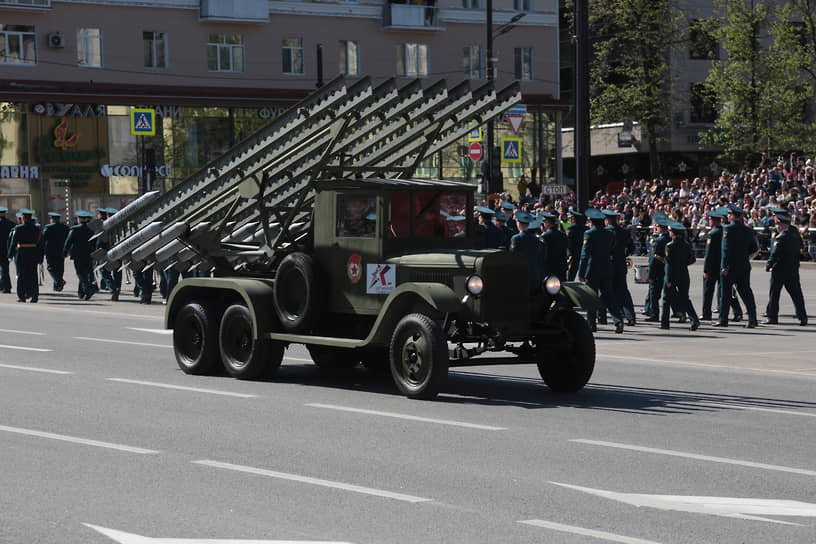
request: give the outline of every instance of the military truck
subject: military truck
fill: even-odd
[[[410,398],[433,399],[445,383],[450,366],[533,363],[551,390],[574,393],[585,385],[593,372],[595,352],[593,333],[574,307],[596,308],[600,301],[586,286],[548,278],[531,294],[527,258],[503,249],[481,249],[483,236],[467,213],[474,208],[475,185],[460,182],[412,179],[419,164],[521,99],[516,84],[497,93],[490,83],[472,92],[466,83],[447,90],[443,82],[424,89],[418,81],[398,89],[393,80],[373,89],[366,79],[347,89],[339,78],[189,179],[164,194],[148,193],[96,228],[111,240],[111,250],[95,255],[107,268],[130,266],[140,270],[155,266],[204,271],[204,277],[183,278],[168,299],[164,324],[173,331],[173,347],[178,366],[187,374],[211,374],[224,370],[237,379],[251,379],[275,374],[289,345],[305,344],[315,364],[324,369],[352,368],[360,363],[373,371],[389,369],[398,390]]]

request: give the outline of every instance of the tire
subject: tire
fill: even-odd
[[[356,367],[360,360],[357,350],[318,345],[306,345],[312,359],[316,366],[323,370],[333,370],[350,369]]]
[[[362,364],[366,369],[369,372],[376,374],[382,374],[389,371],[389,352],[387,347],[372,347],[360,349],[359,356]]]
[[[217,324],[208,308],[201,303],[192,301],[185,304],[177,313],[174,321],[173,334],[173,348],[177,363],[181,370],[188,374],[199,375],[209,375],[214,374],[219,364],[220,359],[218,343],[218,328]]]
[[[223,365],[228,374],[237,379],[255,379],[265,375],[274,374],[282,363],[284,348],[283,343],[262,339],[253,339],[252,319],[248,308],[242,304],[233,304],[227,308],[222,317],[219,332],[220,357]]]
[[[311,256],[300,252],[296,252],[289,255],[282,260],[276,272],[273,292],[275,305],[275,312],[283,328],[290,332],[307,332],[316,326],[320,316],[319,310],[320,296],[318,280],[316,276],[315,264]]]
[[[574,311],[565,311],[560,313],[563,326],[573,338],[572,346],[566,349],[549,351],[545,357],[549,356],[550,360],[542,360],[538,362],[539,372],[544,381],[553,392],[574,393],[583,388],[590,379],[594,369],[595,357],[595,345],[594,336],[586,320]]]
[[[389,354],[389,360],[392,377],[398,389],[409,398],[422,399],[433,399],[447,380],[449,358],[446,338],[440,326],[426,315],[415,313],[403,317],[397,325],[392,336]]]

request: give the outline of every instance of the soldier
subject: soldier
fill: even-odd
[[[510,202],[506,201],[502,201],[500,205],[502,211],[507,217],[506,221],[506,225],[509,229],[511,233],[511,236],[519,232],[519,230],[516,219],[514,219],[514,213],[517,207]]]
[[[0,291],[8,295],[11,291],[11,286],[9,270],[8,243],[12,231],[16,224],[5,217],[8,210],[5,206],[0,206]]]
[[[660,300],[663,287],[665,272],[665,247],[670,240],[668,232],[668,218],[661,212],[654,214],[652,220],[656,227],[656,233],[658,236],[653,240],[649,262],[649,280],[648,303],[650,313],[646,321],[651,322],[658,322],[660,319]]]
[[[498,226],[493,223],[494,211],[487,207],[480,206],[476,208],[478,215],[478,219],[479,225],[483,228],[484,232],[483,246],[486,248],[497,248],[504,245],[506,248],[505,238],[505,234]]]
[[[500,212],[495,212],[494,218],[496,226],[500,229],[503,234],[503,239],[500,247],[508,248],[513,233],[510,229],[506,224],[508,218],[503,212],[499,211]]]
[[[103,289],[107,289],[111,294],[111,301],[118,301],[121,289],[122,279],[122,271],[118,269],[114,271],[110,271],[102,267],[101,274],[102,279],[101,284]],[[113,216],[118,211],[114,208],[99,208],[98,210],[100,219],[105,220]],[[105,236],[99,236],[96,240],[96,244],[95,249],[110,249],[109,244]]]
[[[546,257],[544,267],[544,277],[553,275],[559,278],[560,282],[565,282],[567,275],[567,263],[568,241],[566,234],[560,231],[557,224],[555,215],[548,212],[542,212],[543,223],[546,230],[541,238],[546,247]]]
[[[627,285],[627,258],[634,253],[634,241],[629,231],[618,224],[619,213],[611,210],[602,210],[606,223],[606,229],[613,233],[615,237],[615,243],[612,254],[613,272],[612,294],[617,298],[616,303],[620,308],[629,326],[634,326],[636,322],[633,301]]]
[[[25,302],[29,297],[32,303],[38,302],[38,288],[37,265],[41,260],[41,246],[42,236],[40,230],[33,221],[33,211],[23,207],[20,211],[23,222],[15,227],[8,242],[8,257],[14,259],[17,276],[17,289],[18,302]]]
[[[723,230],[721,223],[727,212],[727,208],[718,208],[707,213],[711,229],[707,237],[703,268],[703,297],[702,320],[712,321],[712,303],[716,285],[717,314],[723,310],[720,306],[722,283],[720,274]],[[731,294],[729,308],[725,308],[727,313],[733,309],[734,316],[733,321],[740,321],[742,317],[742,309],[732,289]]]
[[[728,204],[728,218],[730,223],[724,227],[722,245],[721,268],[722,287],[719,320],[713,325],[719,327],[728,327],[728,315],[727,310],[732,286],[736,286],[740,296],[745,304],[748,317],[747,328],[754,328],[758,326],[755,300],[750,285],[750,255],[758,250],[757,242],[752,231],[742,221],[743,210],[734,204]]]
[[[567,280],[572,282],[575,278],[578,270],[584,236],[584,234],[588,229],[585,223],[585,215],[577,210],[570,207],[569,210],[571,225],[567,228],[568,248],[568,267]]]
[[[690,320],[690,330],[695,331],[701,325],[689,296],[690,281],[687,267],[696,261],[691,245],[684,240],[685,226],[677,221],[670,221],[669,226],[672,241],[666,244],[665,251],[665,266],[663,306],[660,329],[670,329],[669,320],[672,308],[689,316]]]
[[[775,219],[775,227],[777,231],[772,240],[772,248],[766,264],[766,270],[771,272],[769,301],[766,309],[767,317],[763,324],[778,324],[779,297],[783,286],[787,290],[793,301],[797,316],[801,326],[807,326],[807,314],[799,277],[800,255],[802,244],[801,238],[793,232],[797,229],[791,228],[789,216],[777,212]]]
[[[61,292],[65,284],[64,277],[64,257],[63,253],[64,245],[70,229],[67,225],[61,222],[61,214],[54,212],[49,212],[50,223],[42,228],[43,250],[47,265],[47,269],[53,280],[53,287],[55,291]]]
[[[591,208],[586,211],[586,217],[592,221],[592,228],[585,232],[578,270],[579,281],[584,282],[594,290],[599,293],[604,305],[612,316],[616,333],[622,333],[624,326],[620,308],[612,292],[613,273],[611,256],[615,240],[614,234],[604,228],[604,213]],[[596,311],[587,311],[587,317],[590,327],[594,332],[596,328]]]
[[[533,218],[529,213],[521,211],[516,214],[516,220],[520,229],[519,233],[513,236],[510,241],[510,251],[522,253],[527,259],[529,267],[529,271],[530,293],[537,293],[544,278],[543,269],[543,265],[545,257],[545,249],[543,244],[529,229],[530,224],[533,223]]]
[[[91,254],[94,243],[89,240],[94,234],[87,225],[93,215],[90,211],[80,210],[75,213],[78,219],[78,224],[70,228],[63,250],[63,257],[70,256],[73,261],[78,280],[78,299],[83,300],[89,300],[96,291],[94,283]]]

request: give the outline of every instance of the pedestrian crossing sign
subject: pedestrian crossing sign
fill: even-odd
[[[502,152],[501,162],[516,163],[521,163],[521,138],[501,138]]]
[[[155,135],[156,130],[155,123],[156,118],[154,109],[138,108],[132,108],[130,117],[131,133],[134,135],[139,135],[143,136],[147,135],[151,136]]]
[[[473,129],[469,132],[468,139],[469,142],[481,142],[483,138],[482,131],[482,127],[478,127]]]

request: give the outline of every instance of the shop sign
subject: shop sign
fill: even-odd
[[[143,170],[142,166],[136,165],[114,165],[104,164],[100,169],[101,175],[105,177],[118,176],[142,176]],[[171,166],[167,164],[163,165],[157,166],[155,168],[156,175],[160,177],[171,177]]]
[[[284,113],[288,108],[281,106],[276,107],[264,107],[258,109],[258,116],[262,119],[271,119],[276,118]]]
[[[13,165],[11,166],[0,166],[0,178],[5,179],[23,178],[28,179],[34,179],[39,178],[39,166],[21,165]]]
[[[36,114],[58,117],[64,117],[68,116],[85,118],[90,117],[94,118],[106,116],[106,109],[104,105],[83,104],[45,103],[37,104],[32,108]]]
[[[43,135],[39,137],[37,144],[41,165],[39,171],[48,177],[75,179],[90,179],[99,169],[98,164],[83,165],[78,163],[85,163],[105,158],[107,154],[103,147],[91,149],[77,149],[80,139],[80,133],[70,131],[66,118],[62,118],[55,128],[52,135]]]

